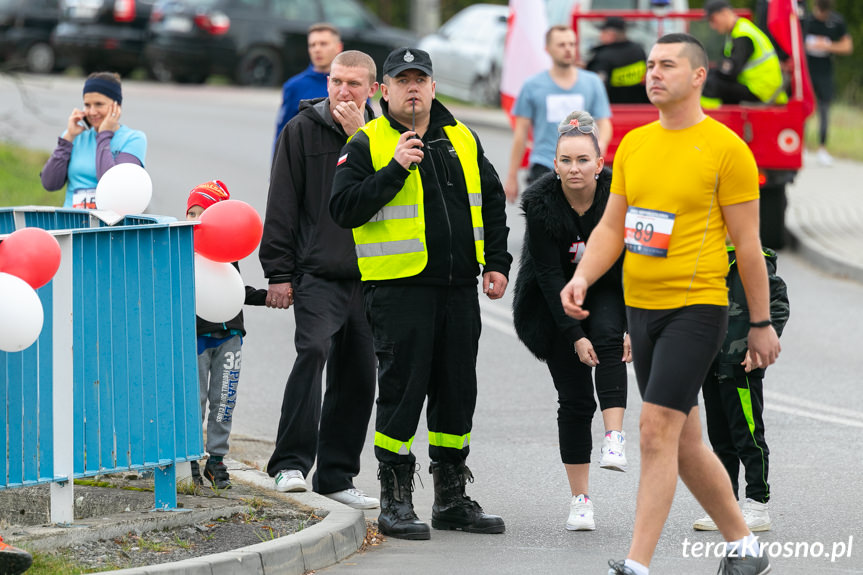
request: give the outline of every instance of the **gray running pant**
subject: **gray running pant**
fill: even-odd
[[[198,355],[199,394],[202,414],[207,426],[206,450],[209,455],[226,456],[230,447],[228,442],[232,423],[232,417],[236,402],[236,397],[241,365],[241,336],[235,335],[224,339],[220,345],[206,349]],[[209,410],[206,409],[209,400]]]

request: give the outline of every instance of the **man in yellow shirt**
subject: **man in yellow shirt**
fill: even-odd
[[[707,55],[698,40],[686,34],[670,34],[660,38],[648,57],[646,84],[649,99],[659,110],[659,120],[626,134],[615,157],[611,194],[603,217],[591,236],[584,258],[560,296],[566,313],[581,320],[590,313],[582,307],[588,287],[611,266],[625,246],[624,289],[636,376],[644,402],[640,421],[642,462],[633,539],[626,561],[611,564],[609,574],[645,575],[670,509],[678,475],[713,519],[727,542],[728,556],[721,561],[720,574],[762,575],[771,571],[767,556],[761,556],[756,539],[747,527],[721,463],[702,440],[697,395],[727,327],[727,308],[725,236],[729,233],[738,250],[738,264],[751,314],[747,369],[771,365],[780,351],[777,334],[770,324],[768,281],[758,233],[758,178],[753,156],[741,139],[704,113],[699,102],[707,71]]]

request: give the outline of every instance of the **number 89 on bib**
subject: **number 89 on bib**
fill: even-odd
[[[627,250],[634,253],[655,257],[667,257],[668,248],[675,218],[673,213],[634,207],[630,206],[627,210],[625,221],[625,245]]]

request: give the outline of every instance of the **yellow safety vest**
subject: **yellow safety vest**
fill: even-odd
[[[426,241],[422,182],[418,169],[411,171],[399,193],[367,222],[361,226],[353,229],[353,233],[362,281],[395,279],[417,275],[426,267],[428,260]],[[484,265],[484,237],[482,215],[482,193],[476,141],[468,128],[458,121],[456,126],[445,126],[444,130],[456,152],[465,177],[472,224],[477,262]],[[368,135],[372,163],[376,171],[382,169],[393,159],[395,149],[401,134],[393,128],[385,117],[379,117],[359,129]]]
[[[788,99],[783,87],[783,76],[779,60],[770,39],[751,21],[739,16],[725,45],[724,53],[727,58],[731,56],[733,38],[744,37],[749,37],[754,46],[754,51],[736,80],[745,86],[763,102],[782,104],[787,103]]]

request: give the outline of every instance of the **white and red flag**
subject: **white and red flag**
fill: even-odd
[[[551,64],[550,58],[545,50],[545,36],[548,26],[544,3],[536,0],[508,0],[510,9],[501,84],[501,102],[503,108],[511,118],[511,110],[525,80],[529,77],[549,68]]]

